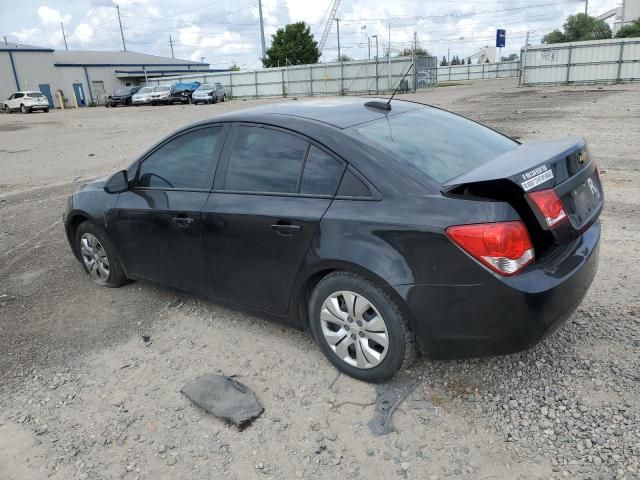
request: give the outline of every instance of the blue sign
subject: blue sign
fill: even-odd
[[[496,38],[496,47],[505,47],[506,39],[506,30],[502,29],[497,29]]]

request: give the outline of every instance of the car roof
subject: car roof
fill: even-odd
[[[252,121],[256,116],[271,115],[280,115],[292,117],[297,117],[320,122],[342,129],[381,118],[423,108],[422,104],[392,99],[390,111],[365,106],[366,103],[375,100],[387,101],[389,99],[369,97],[349,97],[347,98],[329,98],[283,102],[253,107],[215,117],[215,120],[238,121]]]
[[[30,91],[22,91],[14,92],[14,94],[17,93],[27,94],[30,93],[43,93],[39,91],[34,91],[28,90]]]

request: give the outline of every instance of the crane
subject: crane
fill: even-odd
[[[334,20],[336,16],[338,7],[340,3],[340,0],[332,0],[330,8],[330,12],[326,23],[324,29],[318,48],[321,54],[332,26]]]

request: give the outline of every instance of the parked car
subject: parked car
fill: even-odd
[[[165,104],[169,104],[169,99],[171,92],[171,88],[168,86],[156,86],[151,93],[151,97],[150,101],[151,105]]]
[[[180,129],[146,151],[126,169],[84,185],[69,200],[63,223],[73,252],[95,283],[116,288],[131,279],[146,279],[215,299],[309,330],[325,356],[342,372],[365,381],[379,382],[388,379],[420,353],[436,358],[465,357],[516,352],[534,345],[576,311],[597,271],[603,193],[598,171],[584,139],[571,136],[522,144],[489,128],[443,110],[405,101],[378,101],[350,98],[285,103],[251,108],[208,119]]]
[[[169,99],[169,103],[173,103],[178,102],[185,104],[191,102],[192,94],[200,85],[200,82],[192,82],[190,83],[177,83],[171,87],[171,93]]]
[[[152,94],[154,87],[143,87],[135,93],[132,97],[132,104],[137,106],[140,105],[146,105],[151,104]]]
[[[114,107],[119,105],[128,106],[132,105],[132,99],[133,95],[137,93],[141,88],[140,86],[128,86],[117,89],[113,94],[108,97],[105,103],[105,108]]]
[[[199,86],[197,90],[194,91],[192,97],[192,101],[194,104],[203,103],[216,103],[219,101],[224,102],[226,98],[226,91],[224,87],[219,83],[213,84],[203,84]]]
[[[39,110],[46,112],[48,112],[50,107],[47,97],[42,93],[38,91],[21,91],[19,92],[15,92],[4,101],[1,106],[2,110],[9,112],[9,113],[19,111],[23,113],[30,113]]]

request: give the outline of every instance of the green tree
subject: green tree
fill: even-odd
[[[619,30],[616,34],[616,38],[621,38],[640,37],[640,17],[630,24],[626,25]]]
[[[518,56],[516,53],[511,53],[510,55],[501,57],[501,61],[517,61],[519,57]]]
[[[230,68],[231,71],[240,71],[240,67],[236,64],[234,63]]]
[[[470,58],[468,58],[466,63],[469,65],[472,63]]]
[[[266,52],[266,57],[262,60],[264,67],[268,67],[283,66],[287,64],[299,65],[300,64],[310,64],[317,63],[320,56],[317,43],[310,32],[310,27],[304,22],[297,22],[278,29],[276,33],[272,36],[272,42],[270,47]]]
[[[449,65],[445,56],[443,56],[441,61],[440,66],[447,66]]]
[[[583,13],[568,16],[563,26],[564,33],[556,30],[544,36],[541,42],[547,44],[591,40],[606,39],[612,37],[611,27],[604,21]]]
[[[398,55],[398,57],[401,57],[412,56],[413,52],[413,50],[408,48],[404,48]],[[415,55],[418,56],[430,56],[428,51],[422,48],[419,47],[415,49]]]
[[[350,56],[346,54],[342,54],[338,57],[337,57],[335,61],[338,62],[348,62],[353,60],[354,59]]]

